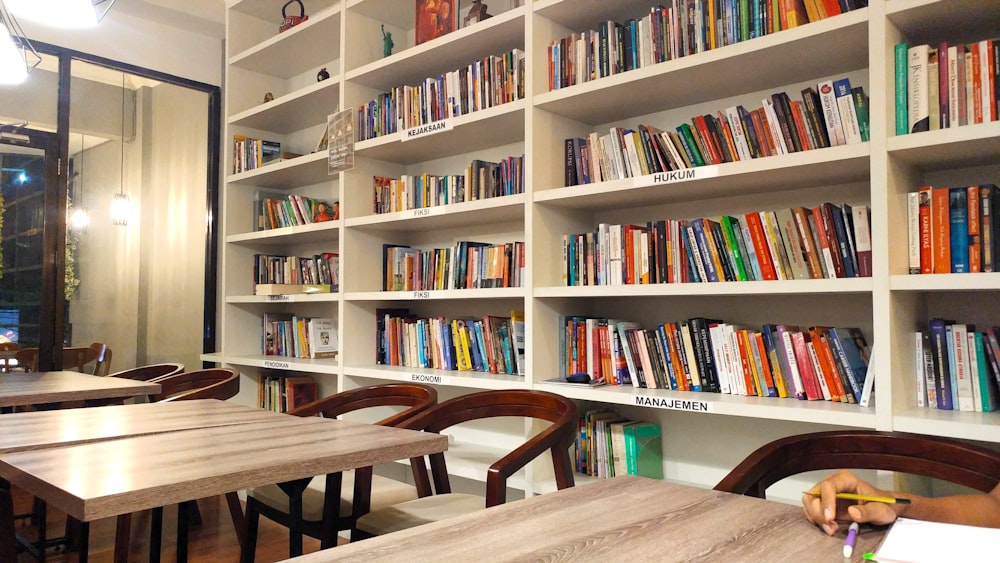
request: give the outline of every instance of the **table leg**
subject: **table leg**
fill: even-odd
[[[245,531],[246,525],[245,518],[237,491],[226,493],[226,499],[239,544],[242,545],[245,538]]]
[[[312,477],[278,484],[278,486],[289,496],[289,557],[297,557],[302,555],[303,546],[302,531],[302,493],[312,479]]]

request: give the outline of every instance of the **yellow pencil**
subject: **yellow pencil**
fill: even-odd
[[[865,495],[850,493],[837,493],[835,498],[847,500],[854,500],[872,502],[879,502],[889,504],[910,504],[911,500],[904,498],[900,498],[883,496]],[[803,493],[818,497],[822,495],[819,490],[813,490]]]

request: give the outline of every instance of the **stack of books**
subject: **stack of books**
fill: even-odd
[[[948,410],[957,410],[973,412],[990,412],[997,409],[1000,399],[1000,328],[993,326],[977,332],[975,325],[958,323],[940,318],[934,318],[929,323],[927,331],[918,331],[915,335],[916,399],[918,406]]]
[[[870,277],[872,272],[870,214],[867,206],[825,203],[810,209],[805,207],[746,213],[741,216],[723,216],[681,220],[668,219],[636,224],[599,224],[595,231],[563,236],[564,265],[562,275],[565,286],[738,281],[752,281]]]
[[[658,424],[631,420],[611,410],[589,411],[580,417],[576,446],[576,471],[597,478],[608,478],[620,475],[636,475],[657,479],[663,479],[662,443],[661,430]]]
[[[803,330],[794,325],[766,324],[759,330],[744,328],[713,319],[697,318],[665,323],[648,330],[635,323],[598,317],[573,316],[561,318],[559,327],[560,375],[583,373],[612,385],[630,385],[641,388],[726,393],[736,395],[830,401],[866,405],[870,397],[872,380],[866,375],[871,350],[859,328],[812,326]]]
[[[1000,191],[994,183],[974,186],[949,188],[941,187],[923,186],[908,195],[909,274],[994,272],[997,267],[997,254],[1000,250],[997,233],[1000,228]]]

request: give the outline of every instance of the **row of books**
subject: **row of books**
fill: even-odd
[[[576,471],[596,478],[610,478],[621,475],[636,475],[663,480],[662,439],[660,425],[653,423],[631,420],[610,409],[586,412],[579,420],[579,431],[576,441]]]
[[[866,386],[869,349],[861,329],[812,326],[805,330],[793,325],[764,324],[761,330],[745,329],[717,320],[698,318],[661,324],[653,329],[644,329],[637,323],[603,318],[576,316],[559,319],[560,374],[588,373],[592,380],[603,380],[606,384],[763,397],[793,397],[804,400],[825,400],[866,405],[870,397],[871,382]]]
[[[265,313],[262,320],[263,327],[262,350],[264,355],[284,356],[302,358],[335,358],[338,350],[337,319],[329,318],[308,318],[285,313]]]
[[[403,245],[383,244],[383,291],[417,291],[484,288],[522,287],[526,257],[524,242],[494,244],[459,240],[454,247],[424,250]]]
[[[998,117],[997,107],[1000,96],[997,79],[1000,74],[1000,39],[988,39],[966,44],[942,42],[936,45],[909,45],[903,42],[894,46],[896,135],[996,121]]]
[[[476,371],[494,374],[525,375],[525,336],[523,311],[511,311],[510,317],[488,316],[477,319],[456,319],[448,320],[443,317],[422,318],[412,314],[406,309],[380,309],[376,311],[377,325],[377,364],[460,371]]]
[[[869,136],[868,100],[862,87],[852,88],[848,77],[834,81],[825,81],[801,91],[802,101],[793,100],[783,91],[762,100],[762,106],[749,112],[740,104],[712,114],[695,116],[690,123],[682,123],[673,131],[665,131],[649,125],[640,124],[634,130],[614,126],[606,136],[593,131],[585,138],[565,139],[565,186],[621,179],[686,168],[731,162],[867,141]]]
[[[608,21],[599,23],[596,29],[573,34],[550,43],[548,50],[548,90],[555,90],[702,52],[792,28],[865,6],[866,0],[672,0],[663,5],[652,6],[645,16],[628,20],[623,23]]]
[[[870,214],[867,206],[825,203],[813,208],[801,207],[771,211],[750,212],[742,216],[722,216],[682,220],[668,219],[648,222],[644,225],[600,223],[595,231],[563,236],[563,283],[569,286],[744,281],[870,277],[872,272],[870,229]]]
[[[258,382],[258,407],[264,410],[284,413],[318,400],[318,385],[309,375],[292,376],[274,375],[262,375]]]
[[[339,286],[339,254],[329,252],[306,257],[260,254],[254,255],[254,276],[255,284],[318,285],[329,285],[334,292]]]
[[[992,326],[983,331],[977,331],[975,325],[958,323],[940,318],[934,318],[929,322],[928,330],[915,333],[915,357],[917,400],[918,406],[950,410],[977,412],[990,412],[996,410],[1000,402],[1000,327]]]
[[[1000,250],[999,234],[1000,230],[1000,191],[993,183],[984,185],[952,188],[942,187],[922,186],[915,192],[908,193],[908,208],[909,274],[992,272],[997,268],[997,254]]]
[[[257,169],[281,157],[281,146],[279,142],[252,138],[242,135],[234,135],[233,158],[233,174]]]
[[[282,192],[271,192],[261,191],[256,194],[253,204],[254,208],[254,231],[268,230],[278,228],[299,226],[339,219],[339,202],[329,202],[296,194],[286,194]]]
[[[359,107],[357,112],[359,137],[360,141],[415,128],[453,117],[464,115],[524,98],[524,53],[517,48],[502,54],[477,60],[463,68],[426,79],[418,86],[398,86]]]
[[[497,163],[474,159],[463,175],[452,175],[440,176],[428,174],[414,175],[405,175],[399,178],[373,176],[374,197],[373,202],[373,213],[380,214],[417,209],[524,193],[524,156],[506,158]]]

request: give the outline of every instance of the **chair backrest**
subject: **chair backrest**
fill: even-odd
[[[329,418],[334,418],[343,414],[368,408],[390,406],[400,406],[409,407],[375,423],[384,426],[395,426],[407,419],[426,410],[437,403],[437,390],[427,385],[412,383],[391,383],[380,385],[375,385],[344,391],[318,400],[289,411],[289,414],[297,416],[311,416],[319,414]]]
[[[15,353],[15,358],[17,361],[17,366],[26,371],[37,371],[38,348],[33,347],[31,348],[22,348]]]
[[[154,401],[161,402],[183,400],[208,399],[226,400],[236,395],[240,391],[239,372],[228,368],[212,368],[177,374],[157,380],[161,387],[161,393],[154,396]]]
[[[528,390],[491,390],[464,395],[441,403],[401,423],[399,427],[438,433],[454,425],[474,420],[497,417],[520,417],[547,421],[553,423],[492,464],[487,472],[486,495],[486,507],[502,504],[506,501],[507,479],[547,450],[550,451],[558,490],[574,486],[574,472],[569,452],[577,431],[577,407],[572,400],[546,391]],[[444,453],[429,455],[435,493],[451,493]],[[430,494],[430,484],[424,458],[415,458],[410,461],[419,495],[426,496]]]
[[[717,490],[764,498],[766,489],[781,479],[807,471],[841,469],[871,469],[892,471],[934,478],[986,492],[992,490],[1000,480],[1000,453],[950,439],[895,432],[855,430],[810,433],[778,439],[759,448],[746,458],[713,488]]]
[[[139,381],[154,382],[158,379],[183,373],[185,369],[185,365],[178,363],[162,363],[136,367],[131,369],[116,372],[108,376],[129,379]]]

